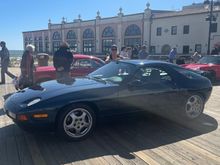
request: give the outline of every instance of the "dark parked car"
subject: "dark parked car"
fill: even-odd
[[[127,60],[125,61],[114,61],[104,66],[93,72],[86,77],[78,78],[71,78],[58,81],[54,80],[42,83],[40,86],[34,86],[17,92],[9,97],[4,104],[4,110],[10,118],[21,127],[26,128],[49,127],[57,130],[60,134],[69,139],[76,140],[80,140],[86,137],[92,132],[97,118],[134,112],[143,111],[174,113],[180,118],[184,117],[188,119],[194,119],[200,116],[203,112],[204,106],[210,95],[212,90],[212,85],[208,79],[194,72],[170,63],[155,61]]]

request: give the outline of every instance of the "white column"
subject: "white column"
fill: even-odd
[[[95,35],[96,39],[95,42],[96,42],[95,46],[96,44],[96,53],[99,52],[100,52],[100,36],[99,38],[100,34],[99,36],[100,32],[99,30],[100,30],[99,24],[98,27],[96,24],[96,37]]]
[[[118,24],[117,29],[118,33],[117,34],[117,38],[116,43],[119,51],[121,49],[121,45],[123,44],[122,29],[122,24],[121,20]]]
[[[52,41],[51,34],[51,30],[49,28],[48,32],[48,36],[49,48],[49,52],[53,53],[52,52]]]
[[[62,40],[63,43],[65,40],[65,32],[64,27],[65,29],[64,24],[62,24],[61,27]]]
[[[43,52],[46,52],[45,47],[45,33],[44,35],[45,31],[43,31],[41,37],[42,35],[42,46]]]
[[[80,26],[77,30],[77,50],[78,52],[82,52],[82,41],[83,43],[81,35],[81,31]]]
[[[144,22],[143,37],[143,44],[147,43],[148,49],[150,49],[150,46],[149,48],[150,45],[149,46],[150,43],[150,35],[151,31],[150,33],[151,28],[151,24],[150,21],[145,19]]]

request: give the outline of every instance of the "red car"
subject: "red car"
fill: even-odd
[[[180,65],[184,67],[184,68],[193,69],[191,70],[205,71],[205,75],[209,75],[206,77],[210,78],[210,80],[214,82],[214,81],[219,80],[220,80],[220,55],[209,55],[202,57],[197,63],[187,64]]]
[[[74,54],[73,57],[74,59],[71,68],[71,75],[72,77],[88,75],[86,74],[90,73],[98,68],[103,66],[105,63],[104,61],[96,57],[87,55],[78,54]],[[55,69],[53,66],[38,66],[34,72],[34,82],[37,83],[55,79],[56,78]]]

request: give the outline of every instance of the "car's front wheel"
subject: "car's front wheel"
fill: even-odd
[[[69,140],[71,140],[76,141],[81,140],[89,136],[93,129],[95,124],[95,116],[94,112],[89,106],[81,104],[77,104],[69,107],[65,112],[60,115],[58,123],[58,130],[60,135]]]
[[[197,118],[203,113],[204,107],[204,98],[198,94],[194,94],[189,97],[188,98],[186,102],[184,112],[184,116],[188,119],[193,119]]]

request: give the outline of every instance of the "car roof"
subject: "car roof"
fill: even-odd
[[[204,55],[204,57],[220,57],[220,55]]]
[[[177,66],[174,64],[162,61],[154,60],[121,60],[119,61],[126,62],[132,64],[141,66],[142,65],[154,64],[161,65],[166,65],[173,66],[173,65]]]
[[[100,60],[102,60],[96,57],[91,55],[77,54],[73,54],[74,58],[77,59],[91,59],[91,58]]]

